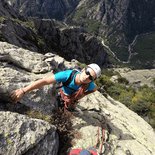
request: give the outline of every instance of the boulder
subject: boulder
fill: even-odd
[[[43,120],[35,119],[30,118],[24,115],[21,115],[17,113],[7,112],[2,112],[1,110],[0,115],[0,123],[1,121],[0,130],[0,154],[15,155],[19,155],[24,154],[28,155],[37,154],[40,152],[43,154],[57,155],[58,149],[58,136],[56,132],[56,128]],[[33,153],[31,153],[33,148]]]

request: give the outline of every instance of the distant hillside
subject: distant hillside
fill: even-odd
[[[63,20],[71,11],[75,9],[80,0],[36,0],[6,0],[9,4],[13,6],[21,15],[29,17],[29,16],[33,17],[37,17],[41,18]]]
[[[143,0],[140,2],[137,0],[121,0],[115,1],[95,0],[97,1],[91,0],[56,0],[58,1],[50,0],[42,0],[38,1],[32,0],[31,1],[27,0],[6,0],[17,10],[23,15],[26,16],[36,17],[43,18],[53,18],[66,21],[69,25],[78,25],[82,27],[87,31],[103,39],[105,44],[107,45],[120,61],[124,61],[128,62],[130,55],[129,46],[137,35],[153,31],[155,30],[155,25],[154,21],[155,13],[155,1],[151,0],[147,1]],[[148,58],[149,65],[152,69],[155,64],[152,64],[152,60]],[[139,69],[145,67],[145,65],[139,65]],[[143,50],[143,54],[144,53],[151,53],[147,51]],[[134,58],[141,59],[140,55]],[[136,52],[140,51],[143,49],[136,49]]]
[[[132,53],[130,62],[131,66],[134,66],[136,68],[155,68],[155,32],[151,32],[153,33],[149,33],[142,35],[138,36],[136,40],[135,39],[135,44],[133,46],[131,50]]]
[[[128,45],[133,41],[135,36],[138,34],[140,34],[155,30],[154,18],[155,16],[155,1],[153,0],[147,1],[143,0],[140,2],[137,0],[125,0],[111,1],[95,0],[97,1],[89,0],[84,0],[86,1],[81,1],[77,7],[71,15],[69,16],[68,21],[70,23],[80,25],[85,28],[90,32],[94,34],[103,38],[105,42],[116,55],[121,60],[127,61],[129,56],[128,49]]]
[[[4,41],[23,48],[37,52],[42,53],[48,53],[48,52],[57,54],[63,57],[67,60],[72,61],[70,60],[75,59],[83,63],[89,64],[87,63],[95,62],[102,67],[107,65],[108,59],[106,49],[103,45],[101,41],[97,38],[85,32],[79,27],[71,27],[65,23],[54,20],[48,19],[29,19],[20,17],[19,12],[15,14],[13,8],[3,1],[0,1],[0,11],[1,15],[0,20],[0,41]]]

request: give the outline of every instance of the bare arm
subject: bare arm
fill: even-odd
[[[27,93],[35,89],[38,89],[44,86],[44,85],[48,85],[56,82],[54,77],[54,73],[52,76],[38,80],[27,86],[26,87],[15,90],[11,93],[11,97],[12,99],[15,103],[21,99],[25,93]]]

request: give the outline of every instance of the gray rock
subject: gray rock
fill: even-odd
[[[15,46],[10,45],[4,42],[5,43],[1,43],[2,46],[0,48],[1,49],[0,54],[0,59],[3,61],[7,61],[11,63],[12,63],[20,68],[22,68],[30,72],[35,73],[44,73],[50,70],[51,69],[48,65],[44,60],[45,57],[43,55],[26,50],[22,49],[23,48],[18,48]]]
[[[1,17],[5,19],[4,20],[0,22],[0,24],[1,40],[6,41],[17,46],[34,51],[39,51],[38,46],[38,39],[37,41],[38,36],[29,28],[24,25],[24,21],[17,19],[15,20],[12,18]]]
[[[89,63],[94,62],[100,65],[101,66],[103,66],[107,64],[107,56],[106,49],[103,45],[100,40],[95,37],[91,36],[90,34],[84,33],[84,32],[81,28],[77,27],[70,27],[66,25],[63,25],[63,27],[59,26],[57,26],[58,24],[52,20],[41,20],[35,19],[34,21],[37,32],[39,34],[44,38],[48,46],[52,48],[55,53],[61,56],[67,60],[77,59],[78,61],[89,64]]]
[[[0,112],[0,123],[1,121],[0,130],[0,154],[11,155],[20,155],[25,153],[31,149],[34,147],[38,147],[39,149],[35,152],[40,151],[44,154],[56,155],[58,151],[58,137],[56,133],[56,129],[54,126],[50,125],[46,122],[38,119],[32,119],[26,116],[15,113],[9,112]],[[43,145],[40,144],[42,143]]]
[[[98,92],[96,92],[84,98],[78,103],[78,107],[81,109],[81,113],[75,114],[76,117],[73,120],[73,126],[74,130],[75,130],[81,134],[81,138],[74,138],[75,144],[72,148],[88,148],[96,145],[97,140],[99,137],[99,146],[98,150],[100,151],[101,145],[102,144],[101,139],[102,141],[101,126],[104,130],[104,143],[102,151],[108,155],[114,154],[112,155],[125,155],[128,153],[136,155],[153,155],[155,151],[155,147],[154,143],[155,137],[155,133],[151,126],[135,113],[130,110],[125,106],[119,102],[114,100],[110,97],[109,95],[107,99]],[[98,135],[98,129],[100,133]]]
[[[42,0],[36,1],[30,1],[26,0],[14,1],[6,0],[8,1],[10,5],[14,6],[15,9],[23,15],[26,16],[36,17],[45,18],[53,18],[61,20],[64,19],[65,15],[66,15],[72,11],[76,6],[79,0],[61,0],[53,1],[55,0],[50,0],[40,1]]]
[[[1,0],[0,3],[0,16],[4,16],[16,18],[20,18],[20,16],[13,8],[9,6],[7,2],[5,0]]]
[[[71,63],[67,61],[63,58],[57,55],[54,56],[50,62],[46,62],[46,60],[45,56],[31,51],[19,48],[16,46],[9,44],[5,42],[0,42],[0,59],[3,63],[0,64],[0,98],[3,100],[7,101],[11,101],[9,94],[14,90],[28,85],[32,82],[41,78],[45,77],[50,76],[53,74],[52,69],[56,69],[57,71],[62,70],[72,67],[76,66],[76,63],[73,62]],[[52,113],[53,110],[57,107],[55,95],[55,88],[53,85],[49,85],[39,89],[35,90],[30,93],[25,95],[21,101],[24,104],[35,109],[43,111],[46,113]]]
[[[149,69],[133,70],[125,68],[123,69],[115,69],[115,71],[119,72],[122,77],[126,78],[129,82],[131,84],[134,86],[139,87],[145,85],[149,86],[150,87],[155,87],[154,83],[153,85],[153,81],[155,78],[155,69]]]
[[[88,148],[96,145],[98,139],[99,144],[98,151],[103,150],[101,151],[108,155],[124,155],[129,154],[140,155],[154,155],[155,149],[154,140],[155,142],[155,133],[151,126],[135,113],[119,102],[114,100],[109,96],[105,97],[98,91],[85,97],[79,101],[76,111],[73,112],[72,127],[79,137],[77,136],[70,137],[74,143],[72,143],[72,148]],[[44,63],[45,59],[41,59],[45,56],[22,49],[22,57],[18,51],[20,49],[16,46],[14,46],[0,41],[0,47],[2,47],[0,58],[1,58],[0,69],[0,107],[2,111],[4,103],[10,102],[10,92],[15,89],[20,88],[27,85],[31,82],[45,76],[49,76],[53,73],[48,68],[45,73],[41,73],[41,69],[36,73],[29,71],[33,71],[33,67],[31,67],[31,63]],[[51,135],[55,137],[53,142],[48,132],[52,128],[49,124],[43,121],[43,126],[39,127],[47,132],[41,135],[37,132],[34,131],[33,136],[22,137],[29,139],[24,143],[23,140],[16,146],[19,146],[19,154],[24,152],[28,155],[42,153],[39,155],[50,155],[51,151],[55,155],[57,151],[58,144],[56,140],[56,132]],[[55,93],[55,89],[51,85],[34,91],[25,95],[20,102],[21,106],[23,104],[34,109],[44,112],[46,114],[53,114],[53,110],[57,108]],[[16,128],[23,135],[27,134],[27,130],[30,131],[31,127],[30,123],[26,120],[30,120],[25,116],[8,112],[0,112],[5,113],[5,117],[0,117],[0,128],[4,129],[3,126],[8,127],[4,130],[0,131],[2,133],[9,131],[11,132],[12,127]],[[5,135],[1,134],[0,144],[3,145],[2,154],[6,151],[13,151],[10,153],[15,154],[12,141],[7,141],[11,144],[4,145],[6,141]],[[55,60],[58,66],[60,62],[64,69],[73,63],[75,65],[77,61],[68,62],[63,59],[63,62]],[[31,145],[31,137],[36,136],[38,138],[36,143]],[[23,124],[28,127],[26,131],[24,127],[21,129],[22,124],[21,120],[25,120]],[[30,64],[25,67],[25,59]],[[55,56],[57,60],[57,55],[50,57],[54,60]],[[16,122],[16,114],[20,120]],[[10,60],[10,51],[13,51]],[[56,150],[51,149],[56,145]],[[9,63],[12,62],[17,62],[17,65],[13,65],[16,63]],[[29,59],[26,58],[29,52]],[[47,66],[50,64],[46,61]],[[16,140],[20,140],[18,136]],[[47,59],[50,59],[49,55]],[[24,67],[27,68],[25,71]]]

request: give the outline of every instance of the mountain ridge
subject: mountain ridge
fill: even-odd
[[[117,57],[121,62],[125,62],[129,65],[134,67],[134,63],[128,61],[128,57],[129,58],[134,61],[135,54],[140,50],[134,51],[130,51],[133,53],[129,53],[128,49],[130,45],[137,35],[149,32],[155,31],[154,16],[155,18],[155,10],[154,12],[155,2],[152,0],[148,1],[142,0],[140,4],[138,0],[135,1],[131,0],[108,1],[104,0],[100,0],[96,1],[90,0],[68,1],[60,0],[56,2],[54,1],[49,2],[48,0],[44,1],[40,1],[35,7],[40,6],[41,8],[44,3],[45,11],[50,7],[59,6],[59,7],[53,9],[49,9],[48,16],[44,16],[41,18],[52,18],[61,20],[52,14],[64,10],[66,12],[61,14],[61,19],[68,23],[70,25],[76,25],[80,26],[84,29],[90,33],[94,35],[99,36],[103,39],[105,43]],[[141,66],[141,68],[146,67],[146,68],[151,67],[153,69],[154,63],[148,56],[146,59],[151,62],[149,65],[144,66],[139,63]],[[11,2],[20,9],[25,3],[21,0],[18,6],[16,1]],[[146,54],[148,50],[152,56],[152,52],[150,49],[152,45],[150,47],[149,43],[145,43],[149,45],[149,48],[144,51]],[[141,53],[135,57],[138,57],[140,62],[142,62]],[[23,11],[23,15],[30,16],[34,15],[27,15],[27,11]],[[64,9],[65,5],[69,7]],[[34,8],[33,10],[35,13],[36,11]],[[63,5],[58,5],[62,3]],[[29,1],[25,1],[28,3]],[[50,13],[52,16],[50,17]]]

